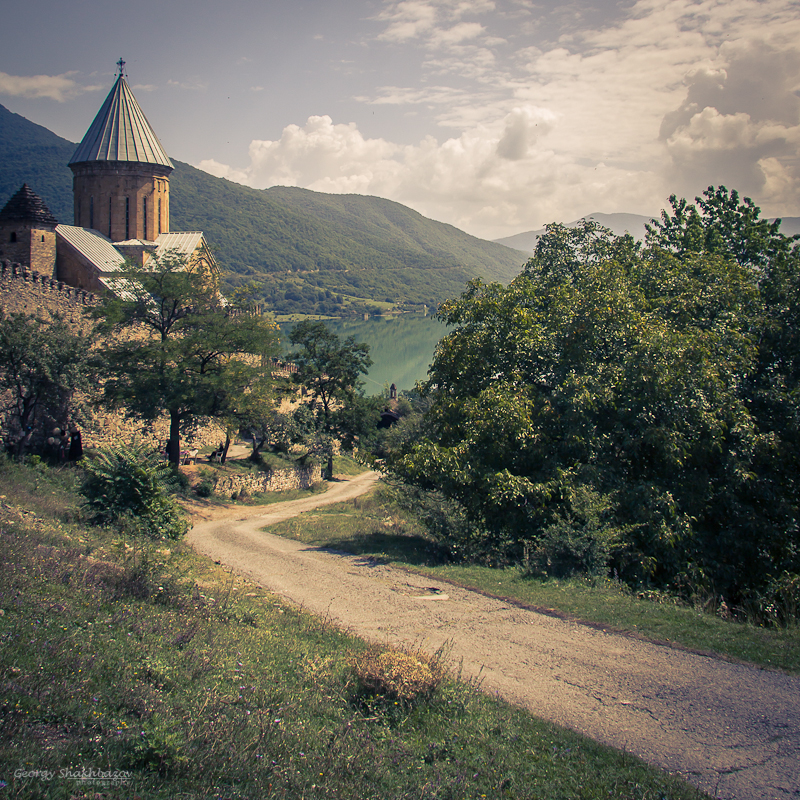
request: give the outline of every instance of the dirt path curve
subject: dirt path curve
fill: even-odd
[[[357,557],[311,547],[263,532],[259,529],[318,506],[354,497],[369,488],[377,477],[369,473],[336,485],[323,495],[252,510],[241,509],[236,516],[198,524],[187,537],[194,547],[313,613],[330,617],[334,622],[366,638],[379,641],[422,641],[432,649],[451,640],[455,660],[463,659],[464,674],[482,676],[483,688],[529,709],[534,714],[634,754],[670,772],[679,773],[706,792],[726,800],[787,800],[800,798],[800,679],[650,643],[527,610],[499,600]]]

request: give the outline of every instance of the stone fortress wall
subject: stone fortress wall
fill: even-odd
[[[0,260],[0,312],[6,316],[21,314],[51,319],[58,314],[78,330],[87,331],[91,325],[86,312],[99,302],[99,298],[92,293],[72,287],[49,276],[43,275],[20,264]],[[94,448],[135,441],[146,442],[156,447],[163,447],[168,438],[169,422],[166,417],[149,426],[125,417],[123,413],[90,407],[83,418],[65,421],[80,428],[84,447]],[[225,431],[213,422],[200,426],[183,440],[184,448],[191,451],[207,446],[216,446],[225,439]]]

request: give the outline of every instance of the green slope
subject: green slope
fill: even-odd
[[[76,145],[0,105],[0,209],[4,206],[7,200],[26,182],[45,202],[56,218],[61,222],[71,224],[73,220],[72,173],[67,164],[75,151]]]
[[[518,273],[527,255],[505,246],[472,237],[453,227],[427,219],[407,207],[384,199],[354,195],[329,195],[296,188],[276,187],[259,191],[220,179],[173,159],[176,168],[171,177],[171,230],[203,230],[225,272],[229,288],[251,285],[267,307],[282,313],[304,312],[335,315],[367,312],[388,303],[394,305],[434,305],[461,292],[466,281],[476,276],[506,282]],[[45,200],[57,219],[72,222],[71,173],[66,165],[76,146],[0,106],[0,207],[25,181]]]

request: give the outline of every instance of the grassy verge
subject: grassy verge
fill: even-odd
[[[72,471],[53,472],[0,463],[0,777],[7,797],[102,798],[396,798],[669,798],[682,800],[701,796],[681,781],[649,768],[631,756],[605,748],[482,695],[475,686],[448,680],[415,701],[406,694],[375,691],[375,664],[384,663],[371,647],[300,611],[281,605],[274,597],[174,542],[146,546],[79,523]],[[389,662],[412,664],[403,656]],[[371,675],[368,688],[358,680]]]
[[[307,543],[375,557],[477,590],[650,638],[786,671],[800,674],[800,627],[768,628],[722,619],[697,609],[681,605],[656,592],[641,598],[612,580],[566,580],[524,578],[518,569],[497,569],[473,565],[448,563],[440,549],[425,536],[422,528],[398,510],[378,489],[370,495],[344,503],[319,509],[311,516],[290,520],[270,528],[270,532],[295,538]]]

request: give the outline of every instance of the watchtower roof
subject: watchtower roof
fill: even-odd
[[[51,227],[58,225],[58,221],[52,214],[42,199],[25,183],[8,201],[0,212],[0,221],[8,220],[33,222]]]
[[[140,107],[121,72],[116,82],[70,161],[68,165],[96,161],[109,161],[157,164],[172,169],[173,165]]]

